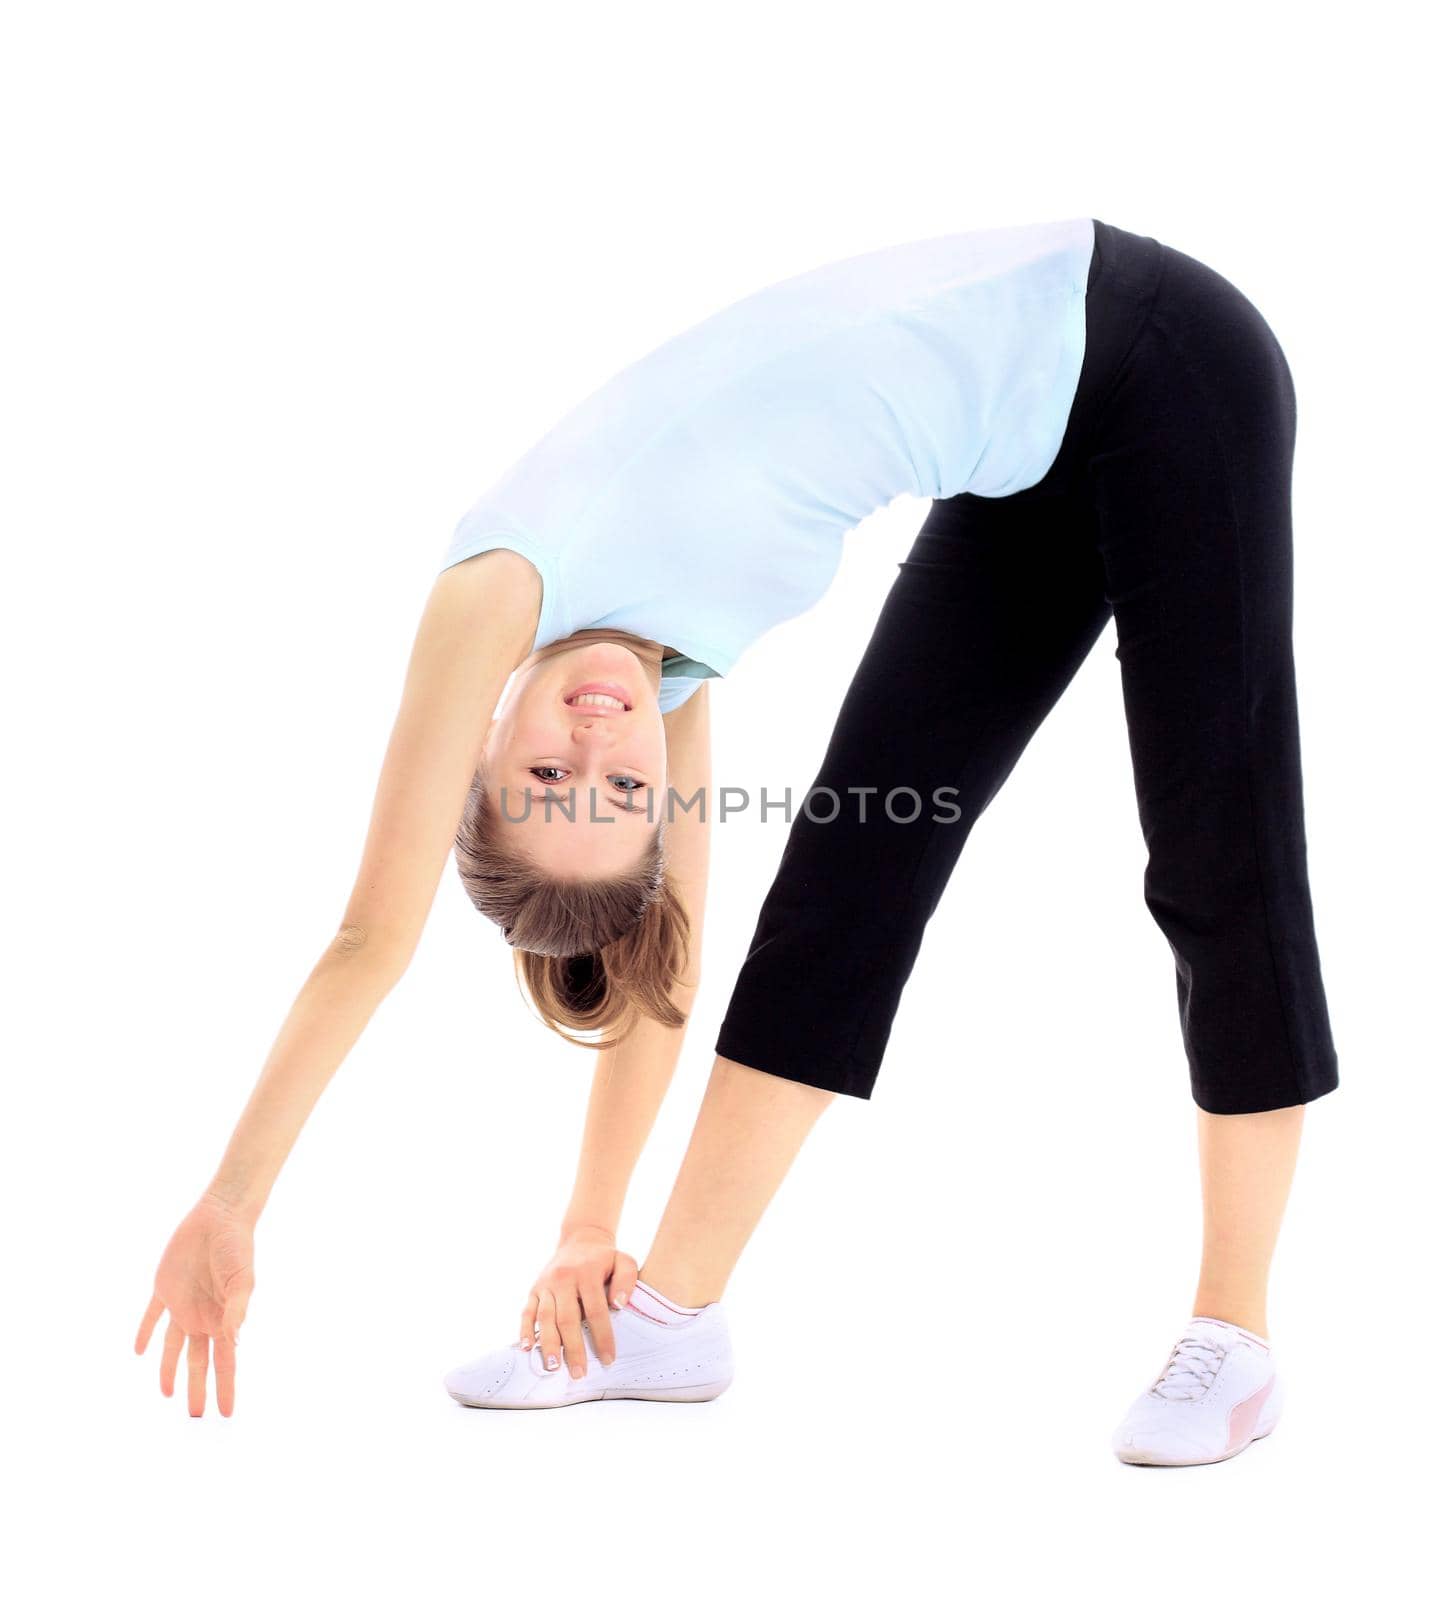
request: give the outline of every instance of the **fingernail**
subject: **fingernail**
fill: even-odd
[[[583,1376],[584,1370],[583,1368],[573,1366],[570,1368],[571,1376],[578,1379]]]
[[[521,1339],[520,1348],[524,1350],[528,1350],[531,1348],[532,1342],[529,1338]]]
[[[612,1299],[611,1305],[617,1309],[624,1309],[624,1299],[617,1297]]]
[[[550,1356],[546,1358],[545,1364],[548,1369],[555,1369],[558,1365],[558,1359],[554,1356]]]

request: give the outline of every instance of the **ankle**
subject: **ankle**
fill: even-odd
[[[699,1308],[720,1299],[723,1287],[687,1270],[675,1270],[667,1263],[658,1263],[650,1256],[640,1267],[638,1279],[682,1308]]]
[[[1268,1342],[1269,1338],[1265,1306],[1256,1303],[1238,1302],[1224,1296],[1216,1297],[1201,1294],[1196,1297],[1191,1315],[1195,1317],[1209,1317],[1241,1328]]]

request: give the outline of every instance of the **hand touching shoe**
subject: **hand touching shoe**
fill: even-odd
[[[582,1324],[589,1323],[600,1361],[607,1366],[615,1359],[615,1344],[609,1309],[626,1305],[639,1275],[636,1260],[616,1248],[614,1235],[603,1227],[576,1224],[563,1231],[556,1252],[534,1283],[521,1313],[520,1348],[528,1351],[538,1342],[541,1362],[546,1371],[557,1370],[563,1360],[571,1377],[583,1376],[588,1362]]]

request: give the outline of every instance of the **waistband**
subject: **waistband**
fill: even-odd
[[[1084,370],[1090,377],[1090,388],[1097,389],[1097,378],[1112,376],[1141,327],[1157,292],[1164,264],[1164,246],[1154,238],[1130,232],[1094,218],[1094,243],[1086,293],[1087,358]]]
[[[1165,247],[1153,237],[1139,235],[1093,218],[1094,242],[1088,273],[1085,305],[1086,341],[1080,378],[1067,423],[1062,456],[1073,457],[1083,448],[1154,302],[1163,271]]]

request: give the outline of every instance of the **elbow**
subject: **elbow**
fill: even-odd
[[[394,932],[352,923],[344,923],[329,942],[327,957],[353,964],[378,965],[389,969],[397,976],[402,975],[411,961],[416,941]]]
[[[352,924],[345,924],[336,933],[330,945],[330,953],[343,954],[351,954],[365,949],[369,942],[368,930],[360,926]]]

